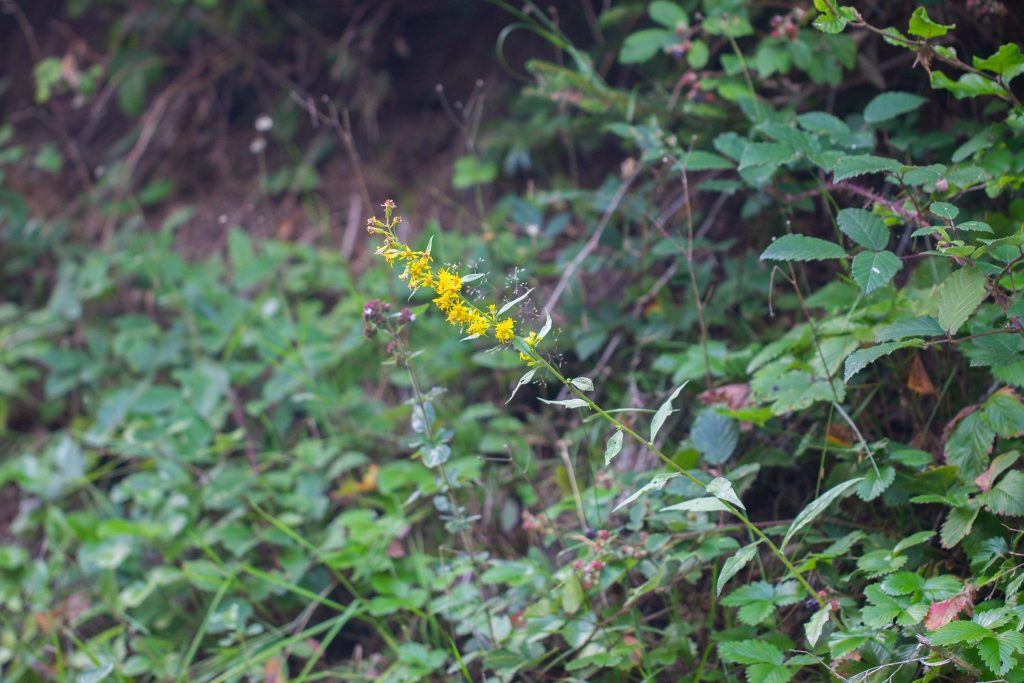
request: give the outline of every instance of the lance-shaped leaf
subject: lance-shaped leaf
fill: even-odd
[[[809,504],[798,514],[789,527],[779,547],[783,549],[796,533],[811,523],[819,516],[834,502],[863,479],[861,476],[844,482],[827,491]]]
[[[605,466],[608,466],[621,450],[623,443],[623,434],[622,430],[616,430],[607,441],[605,451]]]
[[[649,482],[629,496],[616,506],[613,510],[613,513],[637,500],[643,494],[653,490],[659,490],[664,487],[667,482],[674,478],[681,476],[677,473],[662,473],[654,476]]]
[[[653,442],[664,423],[672,411],[672,403],[678,396],[682,389],[687,385],[686,381],[675,389],[671,394],[659,407],[652,419],[650,441]]]

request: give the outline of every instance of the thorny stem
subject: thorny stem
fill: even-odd
[[[687,220],[687,244],[686,255],[687,269],[692,290],[692,294],[700,328],[700,338],[705,368],[705,382],[707,387],[711,387],[712,381],[708,345],[708,336],[704,313],[704,308],[699,285],[695,271],[693,255],[694,249],[693,208],[690,199],[687,174],[684,161],[683,168],[681,173]],[[690,150],[692,153],[692,141]]]
[[[687,470],[679,465],[668,456],[652,441],[645,438],[600,407],[584,393],[578,389],[560,372],[549,362],[530,348],[532,360],[547,370],[572,393],[606,421],[641,444],[668,466],[692,482],[706,490],[707,485]],[[731,514],[739,520],[741,524],[767,546],[814,600],[823,608],[828,603],[810,584],[803,575],[776,544],[740,510],[726,501],[721,501]]]
[[[885,39],[898,43],[909,49],[915,50],[919,55],[923,52],[925,56],[921,62],[930,75],[930,70],[926,60],[931,56],[948,65],[976,75],[998,85],[1005,94],[1006,98],[1016,107],[1020,107],[1021,103],[1002,78],[985,73],[956,57],[951,57],[936,51],[928,41],[924,39],[915,40],[906,38],[895,32],[877,27],[867,22],[859,11],[854,10],[857,19],[849,23],[854,26],[862,28],[881,36]],[[823,0],[831,13],[837,16],[841,16],[833,0]]]
[[[881,476],[873,455],[866,441],[854,422],[840,404],[838,393],[833,383],[833,379],[829,372],[828,365],[811,315],[801,291],[792,265],[790,265],[790,275],[788,279],[793,286],[803,313],[808,322],[814,344],[833,395],[833,404],[841,415],[857,436],[876,475]]]
[[[395,341],[399,357],[407,372],[416,402],[428,439],[433,441],[433,431],[425,409],[426,403],[420,388],[415,372],[409,359],[410,357],[399,334],[392,331],[392,337]],[[465,528],[460,525],[459,536],[468,554],[474,577],[478,582],[481,574],[478,564],[475,544]],[[442,462],[438,467],[450,498],[455,499],[455,488],[445,466]],[[490,610],[485,600],[483,604],[487,622],[489,637],[492,643],[497,643]]]

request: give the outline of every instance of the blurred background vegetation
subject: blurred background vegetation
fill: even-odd
[[[507,2],[474,0],[0,0],[0,654],[0,681],[629,680],[1021,680],[1019,525],[1024,478],[1014,467],[1024,412],[1014,388],[1024,386],[1014,266],[1021,249],[1024,114],[1019,99],[1021,13],[996,0],[854,3],[736,0]],[[400,205],[402,237],[465,273],[484,272],[472,295],[519,303],[514,314],[523,333],[554,319],[544,353],[646,435],[649,414],[675,386],[689,382],[657,440],[674,463],[705,482],[727,475],[753,520],[772,537],[804,528],[787,548],[817,593],[808,596],[776,558],[719,510],[661,509],[702,492],[686,479],[653,480],[660,461],[634,442],[609,455],[607,433],[585,415],[537,402],[571,397],[552,377],[528,376],[515,352],[464,341],[374,258],[365,223],[388,197]],[[849,498],[800,524],[807,503],[836,485]],[[975,631],[928,636],[976,610]],[[419,437],[434,428],[448,448],[440,464]],[[830,246],[773,239],[792,233],[833,240]]]

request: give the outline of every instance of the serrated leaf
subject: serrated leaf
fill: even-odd
[[[928,638],[932,644],[941,646],[976,643],[984,638],[994,636],[992,631],[972,621],[959,620],[948,623],[930,634]]]
[[[730,512],[729,508],[718,498],[709,496],[686,501],[662,508],[660,512],[671,511],[713,512]]]
[[[966,322],[987,296],[987,276],[977,267],[964,267],[948,276],[941,287],[938,310],[938,323],[951,336]]]
[[[829,507],[832,503],[838,499],[852,487],[857,485],[863,478],[859,477],[842,483],[830,489],[806,506],[794,519],[787,531],[779,547],[783,549],[797,532],[812,522]]]
[[[881,587],[883,591],[892,596],[897,596],[910,595],[922,590],[926,579],[916,573],[908,571],[901,571],[886,576],[881,583]]]
[[[973,232],[993,233],[993,230],[988,223],[981,221],[964,221],[955,225],[957,230]]]
[[[605,466],[608,466],[621,450],[623,443],[623,434],[622,430],[616,430],[609,438],[606,444],[605,453]]]
[[[672,393],[659,407],[652,419],[651,426],[651,434],[650,441],[653,442],[664,423],[673,410],[672,403],[678,396],[682,389],[686,386],[687,382],[684,382],[675,389]]]
[[[923,105],[928,100],[918,95],[896,91],[881,93],[873,98],[864,111],[864,119],[869,123],[876,123],[892,119],[900,115],[914,111]]]
[[[867,502],[879,497],[893,482],[895,478],[895,469],[890,465],[884,465],[876,470],[873,468],[868,469],[867,473],[857,487],[856,492],[858,497]]]
[[[932,202],[929,207],[930,212],[935,215],[948,220],[954,220],[959,214],[959,209],[955,206],[946,202]]]
[[[692,427],[690,438],[692,444],[702,455],[706,463],[713,465],[717,465],[726,461],[734,452],[738,444],[739,430],[736,421],[713,410],[705,410],[698,415]]]
[[[674,478],[681,476],[677,473],[661,473],[656,475],[646,484],[617,505],[613,510],[614,512],[632,503],[645,493],[654,490],[659,490],[664,487],[667,482]]]
[[[780,237],[771,243],[760,256],[760,260],[803,261],[841,259],[846,257],[846,253],[841,246],[832,242],[809,236],[791,234]]]
[[[1009,471],[989,492],[980,495],[979,499],[992,512],[1001,515],[1024,516],[1024,472],[1017,470]]]
[[[840,210],[836,217],[837,223],[841,231],[862,247],[875,251],[885,250],[889,240],[889,230],[881,218],[866,210],[854,208]]]
[[[992,334],[969,340],[961,346],[972,367],[984,366],[986,367],[1011,365],[1024,359],[1024,342],[1018,334]]]
[[[950,30],[955,28],[955,24],[947,25],[940,24],[932,20],[924,7],[918,7],[913,13],[909,22],[908,32],[912,35],[918,36],[926,39],[943,36]]]
[[[858,350],[845,359],[844,370],[844,383],[848,381],[861,370],[880,358],[900,349],[921,346],[922,342],[918,339],[907,339],[900,341],[886,342],[870,347]]]
[[[725,661],[738,664],[750,665],[763,663],[772,664],[781,664],[784,659],[784,655],[778,647],[764,640],[757,640],[752,639],[740,641],[730,641],[719,643],[718,648],[719,656]]]
[[[989,455],[991,453],[996,435],[995,431],[984,418],[984,411],[974,411],[964,417],[956,425],[950,434],[944,446],[944,452],[947,462],[958,467],[962,476],[968,479],[973,479],[987,468]]]
[[[947,599],[931,604],[924,620],[924,625],[929,631],[933,631],[951,622],[963,611],[973,605],[974,587],[970,586],[962,592]]]
[[[994,393],[984,404],[983,417],[986,423],[1002,438],[1014,438],[1024,434],[1024,406],[1017,395],[1008,389],[1004,388]]]
[[[779,166],[793,160],[796,155],[796,151],[788,145],[777,143],[762,143],[756,142],[747,144],[740,158],[739,170],[754,166]]]
[[[753,559],[757,551],[757,543],[752,543],[738,550],[724,562],[716,583],[716,595],[720,595],[724,587],[733,576],[734,576]]]
[[[872,155],[848,155],[840,157],[833,168],[834,182],[837,182],[869,173],[893,172],[901,169],[901,164],[893,159],[880,157]]]
[[[894,253],[887,251],[863,251],[855,256],[851,265],[851,274],[865,295],[869,294],[889,283],[902,267],[902,262]]]
[[[938,322],[934,317],[926,315],[892,322],[875,333],[875,340],[879,342],[891,341],[911,337],[930,337],[941,336],[945,334],[944,330],[939,326]]]
[[[736,493],[730,481],[723,477],[715,477],[706,487],[707,491],[717,498],[733,505],[741,509],[745,509],[744,505]]]
[[[951,509],[941,527],[940,538],[942,547],[948,549],[954,547],[969,533],[979,512],[979,507],[959,507]]]

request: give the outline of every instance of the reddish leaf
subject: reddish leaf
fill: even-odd
[[[750,388],[748,384],[735,383],[712,388],[705,391],[698,395],[697,399],[706,405],[714,405],[723,404],[732,410],[736,410],[747,407],[749,404]]]
[[[974,595],[976,590],[974,586],[967,586],[961,593],[951,598],[934,603],[930,606],[924,621],[927,630],[935,630],[949,623],[958,617],[960,613],[965,611],[972,612]]]
[[[915,355],[911,363],[907,384],[908,388],[920,395],[937,395],[937,392],[919,356]]]

